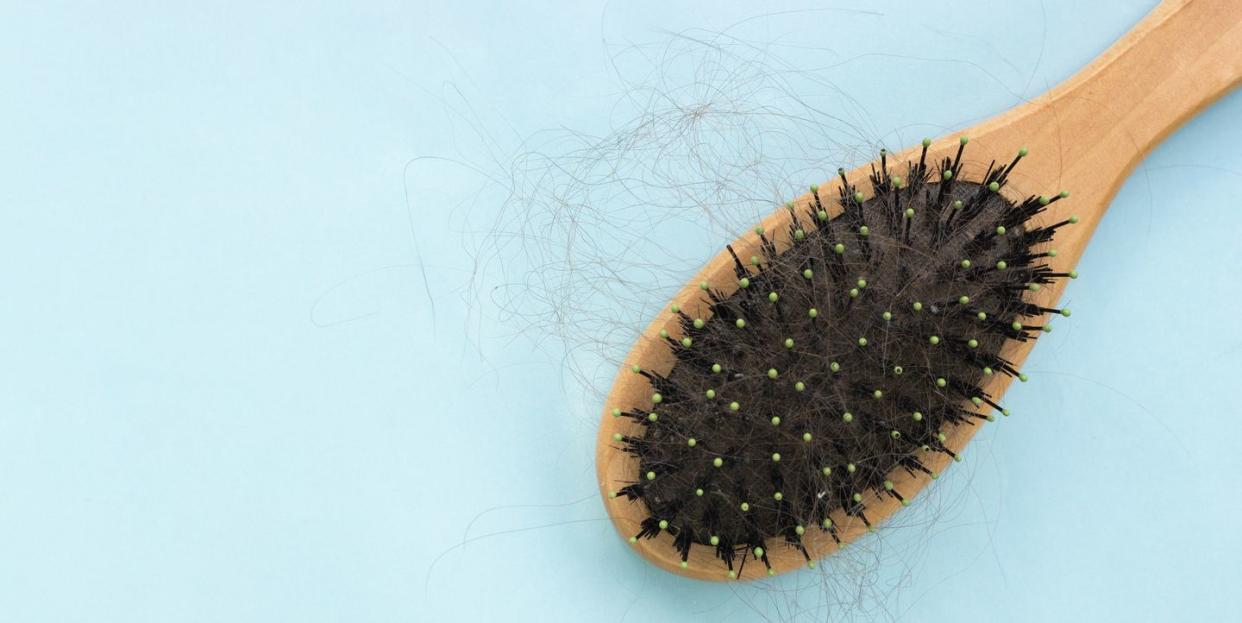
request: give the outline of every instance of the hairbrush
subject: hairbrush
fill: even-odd
[[[999,401],[1033,346],[1053,315],[1071,315],[1055,303],[1111,199],[1135,165],[1172,130],[1242,81],[1242,5],[1234,0],[1165,1],[1087,67],[1046,94],[950,138],[929,141],[850,171],[843,171],[780,208],[706,264],[650,324],[631,350],[606,399],[597,444],[597,471],[605,506],[619,533],[656,566],[690,577],[714,580],[761,577],[810,566],[866,533],[907,504],[961,454],[981,423],[1009,414]],[[1042,189],[1047,194],[1027,194],[1016,189]]]

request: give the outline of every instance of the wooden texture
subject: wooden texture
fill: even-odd
[[[1164,2],[1086,68],[1042,96],[955,135],[935,140],[929,152],[929,162],[953,155],[960,135],[970,137],[964,179],[977,179],[983,168],[968,163],[1008,162],[1021,146],[1030,149],[1003,191],[1011,200],[1068,189],[1070,198],[1054,203],[1042,222],[1055,222],[1073,214],[1081,221],[1056,233],[1054,269],[1073,269],[1118,188],[1140,160],[1178,126],[1242,81],[1242,0],[1187,0]],[[648,381],[628,370],[632,363],[666,374],[674,362],[658,335],[662,328],[677,336],[681,330],[667,308],[647,328],[628,355],[605,403],[597,443],[597,475],[607,511],[623,539],[635,534],[647,510],[640,504],[609,494],[637,477],[634,459],[614,448],[611,435],[631,432],[632,421],[610,417],[611,408],[641,405],[651,391]],[[659,567],[691,578],[727,580],[724,565],[704,547],[694,547],[685,569],[667,533],[652,539],[642,539],[632,547]],[[693,316],[706,317],[697,283],[734,284],[730,258],[722,252],[689,281],[674,299]],[[776,573],[802,568],[806,562],[795,549],[777,546],[768,555]],[[872,495],[866,501],[868,515],[878,524],[901,508],[894,499]],[[809,530],[805,542],[814,559],[838,549],[826,532]],[[917,493],[931,480],[895,471],[890,479],[917,504]],[[832,516],[847,543],[866,532],[864,526],[841,513]],[[949,448],[962,449],[979,427],[958,426],[947,430]],[[780,209],[761,222],[768,232],[787,232],[788,213]],[[1002,354],[1020,367],[1033,342],[1010,343]],[[1041,289],[1035,300],[1051,307],[1061,295],[1062,283]],[[741,258],[757,252],[755,236],[744,236],[732,243]],[[984,388],[999,400],[1011,378],[997,374]],[[850,182],[869,189],[866,166],[847,173]],[[821,197],[836,198],[840,180],[829,180],[820,187]],[[938,454],[928,462],[931,469],[943,472],[949,458]],[[917,147],[895,155],[890,162],[901,163],[917,156]],[[762,577],[762,564],[751,560],[744,577]],[[796,199],[801,213],[809,195]]]

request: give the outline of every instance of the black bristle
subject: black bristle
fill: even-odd
[[[759,227],[760,261],[745,262],[728,246],[740,287],[730,295],[705,287],[701,294],[711,313],[697,319],[678,310],[681,337],[664,339],[677,362],[665,376],[642,371],[653,387],[652,404],[632,405],[619,414],[641,423],[640,433],[613,441],[637,459],[637,473],[617,494],[644,504],[649,515],[635,536],[646,539],[667,531],[683,561],[695,545],[708,547],[738,577],[751,557],[769,567],[768,547],[794,547],[810,559],[802,540],[807,530],[821,530],[840,540],[829,515],[840,511],[871,526],[866,510],[870,493],[907,502],[888,479],[894,471],[932,474],[919,457],[932,453],[959,456],[944,445],[941,431],[953,424],[989,419],[1001,406],[982,389],[987,374],[1019,375],[999,353],[1008,340],[1031,340],[1047,327],[1029,324],[1030,318],[1062,311],[1025,300],[1041,284],[1076,274],[1056,272],[1040,261],[1055,254],[1039,246],[1074,219],[1036,228],[1027,224],[1057,198],[1032,197],[1015,204],[998,192],[1025,151],[1007,165],[990,164],[980,184],[961,180],[963,142],[955,157],[938,163],[939,171],[929,175],[925,149],[904,180],[891,174],[886,152],[869,174],[874,196],[866,200],[842,177],[839,217],[828,220],[816,186],[802,222],[791,202],[787,249],[779,251],[774,239]]]

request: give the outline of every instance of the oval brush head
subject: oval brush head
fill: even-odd
[[[631,542],[659,538],[687,570],[694,549],[718,559],[717,578],[742,577],[747,560],[758,560],[763,573],[773,574],[777,554],[810,562],[868,529],[916,492],[901,476],[936,476],[936,466],[959,456],[946,443],[946,432],[956,426],[994,418],[993,412],[1007,413],[982,386],[990,374],[1024,378],[1001,353],[1008,342],[1029,340],[1051,328],[1038,321],[1050,313],[1069,314],[1028,300],[1042,286],[1077,274],[1055,272],[1044,260],[1057,254],[1048,245],[1059,229],[1077,221],[1073,218],[1038,226],[1031,220],[1068,194],[1032,196],[1015,203],[1000,192],[1026,151],[1021,149],[1009,164],[989,167],[977,182],[962,181],[965,137],[951,159],[928,163],[926,140],[918,160],[891,167],[886,152],[872,168],[866,194],[842,176],[835,197],[823,197],[816,186],[800,204],[790,203],[784,231],[754,230],[754,253],[743,257],[728,245],[734,280],[726,283],[700,283],[697,295],[670,306],[670,322],[658,332],[665,352],[663,363],[634,362],[631,372],[647,380],[648,392],[630,403],[611,405],[610,451],[624,456],[623,479],[606,484],[615,503],[634,505]]]

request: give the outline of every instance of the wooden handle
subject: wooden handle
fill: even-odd
[[[977,179],[989,161],[1008,162],[1021,146],[1030,150],[1003,190],[1011,200],[1070,188],[1073,198],[1053,203],[1044,218],[1053,223],[1076,213],[1080,224],[1058,231],[1054,244],[1060,253],[1050,262],[1059,272],[1073,268],[1120,184],[1146,153],[1186,120],[1242,81],[1242,0],[1173,0],[1160,5],[1132,30],[1082,71],[1042,96],[961,133],[971,138],[965,179]],[[635,533],[646,512],[640,505],[609,495],[621,483],[635,479],[634,458],[613,448],[612,435],[638,433],[628,419],[611,417],[611,409],[638,404],[651,390],[644,377],[621,370],[605,403],[597,445],[597,473],[606,508],[623,538]],[[699,579],[726,580],[719,562],[703,547],[692,549],[688,566],[684,569],[668,534],[635,542],[637,551],[661,568]],[[676,362],[658,334],[663,329],[675,336],[681,331],[677,318],[667,311],[656,317],[628,354],[625,361],[665,375]],[[699,318],[710,314],[696,285],[703,281],[721,285],[734,282],[731,258],[724,252],[711,260],[673,299]],[[802,567],[802,554],[788,547],[767,553],[775,572],[781,573]],[[878,523],[901,508],[891,497],[870,494],[865,501],[869,515]],[[928,477],[896,471],[889,477],[900,491],[916,494],[929,483]],[[803,539],[813,558],[838,550],[838,544],[814,530]],[[966,425],[946,428],[946,446],[961,450],[980,427]],[[864,525],[840,513],[833,518],[845,543],[867,533]],[[1035,341],[1010,342],[1000,354],[1020,367]],[[936,141],[929,151],[929,161],[952,155],[959,145],[955,137]],[[768,232],[788,231],[789,218],[787,210],[778,210],[761,222]],[[1042,289],[1032,301],[1050,309],[1060,296],[1063,281]],[[982,389],[999,400],[1012,378],[999,374],[991,376]],[[740,257],[758,252],[755,236],[745,236],[732,243]],[[868,165],[847,173],[850,183],[867,188]],[[938,454],[924,460],[937,473],[947,467],[948,457]],[[841,182],[835,178],[820,186],[821,196],[835,196]],[[917,158],[916,148],[892,156],[892,163]],[[805,195],[796,201],[803,212],[812,197]]]
[[[1078,230],[1089,235],[1125,178],[1144,156],[1180,125],[1242,81],[1242,3],[1237,0],[1169,0],[1160,5],[1091,64],[1044,95],[968,131],[974,144],[1007,159],[1020,144],[1029,147],[1033,158],[1021,171],[1028,184],[1044,191],[1071,188],[1076,198],[1072,205],[1087,226]]]

